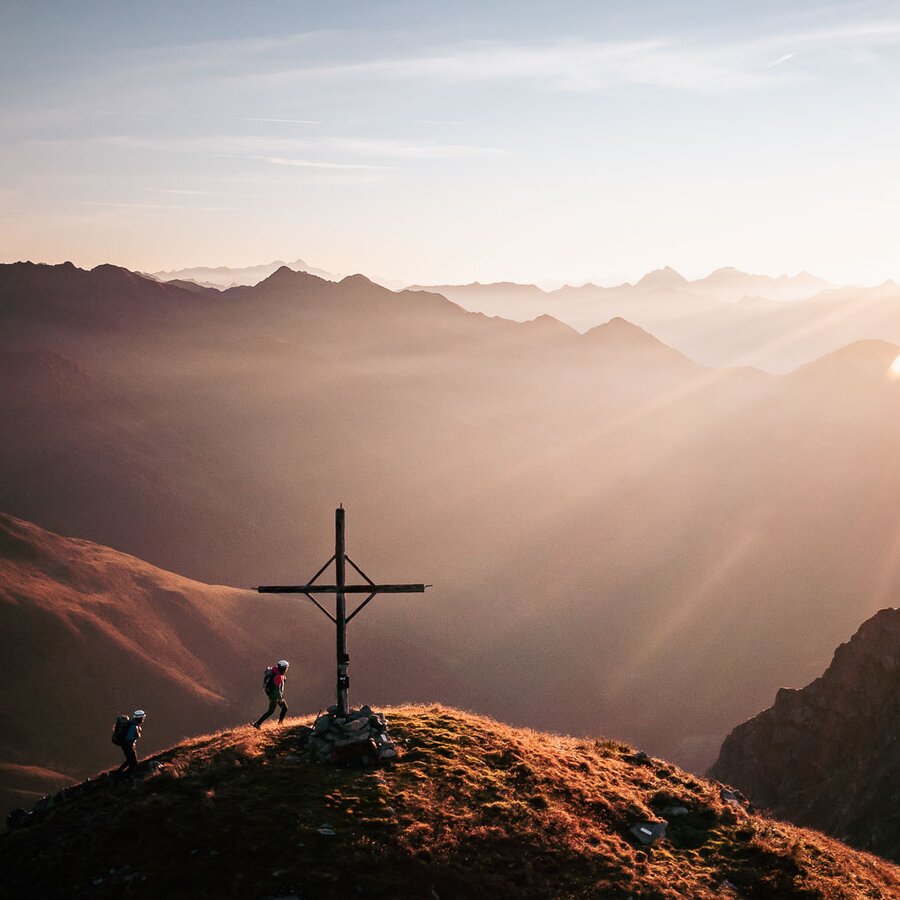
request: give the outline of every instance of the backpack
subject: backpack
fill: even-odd
[[[267,667],[264,673],[263,686],[266,694],[270,694],[274,688],[274,682],[273,682],[275,671],[275,667]]]
[[[119,714],[116,718],[111,737],[112,743],[118,746],[123,746],[128,728],[130,719],[127,715]]]

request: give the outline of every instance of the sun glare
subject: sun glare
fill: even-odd
[[[895,378],[900,378],[900,355],[897,355],[891,364],[889,368],[889,373],[890,377]]]

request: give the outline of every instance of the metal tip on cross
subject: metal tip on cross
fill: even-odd
[[[304,595],[336,625],[337,686],[337,703],[339,716],[346,716],[349,711],[348,701],[349,683],[348,669],[349,665],[346,638],[346,626],[378,593],[421,593],[433,585],[419,584],[375,584],[353,561],[345,552],[345,511],[342,504],[335,511],[335,553],[305,585],[281,586],[259,586],[255,589],[260,593],[296,593]],[[348,617],[346,613],[346,594],[364,594],[368,595]],[[314,593],[335,595],[335,615],[331,613],[315,598]],[[347,585],[346,580],[346,566],[347,562],[367,583],[360,585]],[[333,562],[335,566],[335,583],[330,585],[315,583]]]

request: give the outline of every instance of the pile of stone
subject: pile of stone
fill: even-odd
[[[398,755],[397,746],[389,736],[386,720],[383,714],[374,712],[368,705],[350,710],[346,717],[338,715],[338,708],[334,705],[318,715],[313,726],[304,728],[300,737],[307,749],[320,760],[341,764],[354,764],[366,766],[380,765],[395,760]]]

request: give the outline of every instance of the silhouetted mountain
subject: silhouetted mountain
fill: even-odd
[[[328,280],[338,280],[340,276],[309,266],[302,258],[289,263],[278,260],[271,263],[247,267],[194,267],[176,270],[155,272],[152,277],[160,281],[172,282],[178,280],[186,280],[214,286],[220,289],[240,285],[253,285],[262,281],[280,268],[285,267],[295,271],[306,272]]]
[[[548,313],[579,330],[586,330],[615,317],[623,317],[651,329],[657,318],[680,317],[714,308],[718,305],[716,300],[690,293],[690,285],[675,270],[663,269],[649,274],[636,284],[625,284],[614,287],[601,287],[590,283],[578,287],[568,286],[547,292],[531,284],[500,283],[490,284],[446,285],[426,287],[416,286],[412,289],[440,293],[466,309],[520,321]]]
[[[692,292],[706,294],[718,300],[734,302],[744,298],[759,298],[775,301],[785,301],[805,299],[834,286],[823,280],[804,271],[795,276],[782,275],[777,277],[750,274],[731,267],[722,267],[704,278],[689,282]]]
[[[199,283],[193,280],[173,279],[166,283],[198,294],[214,295],[219,292],[221,288],[208,284]]]
[[[602,351],[602,358],[608,362],[626,359],[646,367],[666,366],[681,366],[686,371],[696,372],[696,366],[687,357],[663,343],[643,329],[617,316],[610,321],[586,332],[583,337],[583,343]]]
[[[900,810],[897,803],[897,787],[900,782],[900,609],[883,609],[863,624],[850,641],[839,646],[826,673],[801,690],[779,689],[773,706],[739,726],[729,734],[711,771],[714,776],[741,788],[751,799],[772,809],[777,816],[828,832],[853,845],[896,860],[900,858]]]
[[[756,300],[722,306],[701,316],[659,323],[652,331],[663,340],[706,364],[718,365],[739,363],[758,366],[774,371],[788,370],[836,350],[855,341],[872,339],[900,343],[900,288],[891,281],[874,288],[843,288],[823,291],[807,299],[781,303],[777,306]]]
[[[582,331],[619,316],[650,331],[661,340],[704,365],[725,366],[752,365],[775,371],[787,371],[857,340],[878,339],[900,343],[900,288],[888,281],[876,288],[834,288],[809,273],[776,277],[753,275],[732,268],[718,269],[702,280],[686,281],[679,273],[667,268],[650,273],[636,283],[604,288],[590,283],[579,287],[567,286],[546,293],[532,285],[515,284],[442,286],[440,292],[465,308],[519,320],[547,313]]]
[[[20,372],[0,398],[6,441],[0,460],[0,502],[11,514],[118,548],[195,579],[240,585],[307,578],[328,556],[331,515],[338,501],[350,509],[350,555],[375,577],[435,583],[426,601],[378,600],[363,633],[415,637],[420,655],[457,677],[425,695],[539,727],[582,734],[608,730],[693,767],[707,767],[732,724],[762,707],[779,684],[806,681],[823,668],[837,639],[900,589],[900,574],[888,565],[900,496],[898,382],[888,378],[846,393],[835,388],[848,361],[835,360],[833,372],[772,376],[753,370],[706,370],[623,320],[580,336],[547,319],[521,324],[465,311],[438,294],[387,291],[359,276],[336,283],[282,270],[263,283],[206,296],[118,272],[85,273],[63,267],[27,267],[29,290],[9,287],[22,272],[0,266],[0,310],[0,350],[27,347],[40,359],[52,352],[75,365],[77,396],[61,392],[19,357]],[[379,663],[393,687],[420,690],[420,664],[396,652]]]
[[[554,307],[547,292],[532,284],[519,284],[506,282],[483,284],[476,282],[466,285],[437,285],[433,286],[411,285],[407,290],[428,292],[441,294],[469,311],[480,312],[490,316],[499,316],[517,321],[526,321],[548,314],[558,316],[558,311]]]
[[[386,709],[391,734],[406,748],[398,760],[383,769],[345,769],[317,762],[302,746],[303,724],[295,719],[260,733],[248,727],[195,738],[155,755],[137,780],[124,783],[105,774],[47,797],[15,829],[0,838],[0,862],[8,889],[18,896],[179,897],[215,896],[312,897],[470,898],[629,897],[890,898],[900,892],[900,868],[832,840],[746,811],[740,803],[723,799],[717,785],[695,778],[662,760],[638,757],[629,746],[610,740],[578,740],[513,728],[491,719],[433,705]]]
[[[643,276],[636,284],[637,287],[660,289],[676,289],[688,286],[688,281],[679,273],[670,267],[667,266],[663,268],[655,270]]]
[[[545,291],[532,284],[501,283],[460,285],[414,286],[410,289],[441,293],[467,309],[519,320],[549,313],[583,331],[615,316],[622,316],[652,330],[661,322],[718,309],[720,302],[731,303],[747,298],[762,304],[810,297],[830,287],[828,283],[807,273],[774,277],[748,274],[732,267],[719,269],[702,279],[689,281],[669,266],[649,273],[633,284],[604,287],[589,283],[578,287],[567,286],[551,291]],[[669,292],[662,304],[657,292]]]

